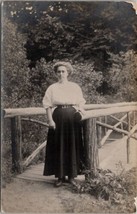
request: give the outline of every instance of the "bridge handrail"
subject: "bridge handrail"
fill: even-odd
[[[87,104],[84,106],[85,110],[85,114],[83,115],[82,120],[85,120],[83,128],[83,136],[86,148],[87,155],[87,160],[88,168],[96,170],[99,162],[98,157],[98,151],[97,138],[100,138],[101,132],[97,134],[97,130],[100,126],[105,128],[114,130],[127,135],[127,162],[129,162],[129,141],[131,137],[136,139],[136,136],[133,136],[133,134],[137,129],[136,121],[135,116],[137,109],[137,102],[122,102],[124,103],[102,104]],[[41,107],[30,107],[28,108],[5,108],[3,112],[3,118],[9,118],[11,122],[11,136],[12,158],[12,163],[14,171],[21,173],[22,169],[22,155],[21,150],[22,146],[22,131],[21,120],[28,120],[32,122],[38,122],[39,121],[33,119],[27,118],[22,118],[22,116],[41,115],[46,115],[45,109]],[[97,121],[97,117],[104,120],[108,116],[114,114],[121,113],[125,112],[126,114],[128,131],[125,131],[114,126],[107,125],[107,122],[104,123],[100,121]],[[24,163],[24,166],[28,165],[38,153],[45,145],[45,141],[44,144],[40,145],[27,159]],[[133,116],[134,122],[133,128],[131,125],[130,117],[131,111],[135,115]],[[48,125],[43,122],[39,122],[42,125]],[[122,125],[123,120],[118,122]],[[103,118],[100,117],[105,117]],[[132,131],[131,128],[132,127]]]
[[[98,117],[111,115],[112,114],[121,113],[133,111],[137,111],[137,105],[130,105],[132,106],[117,107],[112,107],[105,109],[90,110],[86,111],[86,113],[87,114],[83,115],[82,120],[85,120],[86,119]]]
[[[86,111],[85,117],[84,115],[83,118],[84,119],[96,117],[104,116],[112,114],[132,111],[136,111],[137,109],[137,102],[122,102],[124,103],[106,104],[85,104],[84,108]],[[43,115],[47,113],[43,107],[29,107],[27,108],[5,108],[4,111],[4,118],[19,116],[40,115]],[[108,109],[109,107],[109,111]]]

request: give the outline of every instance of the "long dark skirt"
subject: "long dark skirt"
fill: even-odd
[[[55,175],[55,177],[60,177],[66,176],[75,177],[79,174],[81,174],[84,166],[85,155],[84,154],[84,149],[82,133],[82,122],[80,121],[81,117],[81,115],[72,107],[66,108],[62,108],[58,107],[54,110],[53,115],[53,121],[54,119],[56,125],[56,129],[55,130],[51,129],[49,129],[47,139],[46,153],[44,171],[43,175]]]

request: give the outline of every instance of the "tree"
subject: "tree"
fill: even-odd
[[[53,63],[49,62],[47,63],[45,59],[43,58],[41,58],[40,61],[37,61],[36,66],[34,68],[30,69],[29,75],[30,85],[31,83],[30,91],[32,92],[31,101],[31,105],[34,106],[42,106],[42,100],[44,96],[45,92],[49,85],[50,85],[56,81],[57,81],[56,76],[54,74],[53,67]]]
[[[5,2],[5,13],[10,14],[8,16],[18,24],[18,31],[22,32],[26,37],[26,42],[25,47],[27,51],[27,57],[30,61],[29,67],[31,68],[29,75],[31,86],[31,90],[35,89],[39,93],[43,85],[42,81],[45,79],[45,75],[39,73],[42,65],[42,70],[46,69],[49,64],[53,65],[53,62],[57,60],[71,60],[73,65],[78,64],[80,67],[83,62],[84,75],[86,79],[89,71],[93,74],[88,65],[94,64],[95,78],[101,73],[101,80],[98,85],[96,81],[93,83],[97,85],[96,89],[97,97],[99,93],[104,95],[112,93],[114,94],[118,92],[110,84],[111,80],[108,79],[110,71],[114,69],[114,58],[118,56],[120,52],[126,53],[129,51],[134,50],[134,55],[137,50],[137,17],[131,4],[124,2],[64,2],[54,1],[49,2],[46,1],[42,2]],[[81,73],[78,80],[77,81],[81,80]],[[31,99],[34,94],[35,93],[31,93]],[[41,61],[45,59],[44,64]],[[117,60],[117,64],[121,62]],[[77,71],[79,69],[77,65]],[[44,72],[48,72],[48,68],[47,70]]]
[[[51,1],[37,2],[34,1],[30,2],[5,2],[5,13],[18,24],[20,30],[28,35],[27,50],[28,57],[32,62],[32,66],[35,66],[36,61],[43,57],[48,61],[59,58],[64,58],[64,57],[76,60],[86,60],[95,59],[96,69],[100,69],[98,61],[101,61],[102,68],[103,67],[109,66],[110,62],[109,58],[110,58],[109,52],[117,54],[121,51],[127,51],[130,49],[136,50],[137,36],[137,17],[131,4],[124,2],[69,2]]]
[[[109,71],[107,81],[109,86],[111,90],[108,92],[112,95],[113,93],[115,101],[116,100],[123,101],[128,101],[128,102],[137,100],[137,54],[134,53],[134,51],[129,51],[125,53],[121,52],[119,54],[115,55],[111,54],[111,59],[113,62],[111,69]]]
[[[3,98],[3,104],[5,108],[8,107],[21,107],[28,105],[29,91],[28,89],[29,85],[28,74],[29,69],[28,66],[29,62],[26,58],[26,51],[24,47],[26,40],[17,30],[17,26],[9,21],[6,17],[3,22],[3,31],[2,58],[2,78]]]
[[[122,2],[52,2],[46,10],[45,8],[45,13],[38,19],[36,25],[31,27],[29,33],[29,38],[27,43],[28,57],[30,59],[34,62],[42,57],[44,57],[47,61],[51,61],[54,59],[59,59],[68,58],[72,60],[82,61],[91,59],[95,61],[95,65],[97,70],[104,69],[111,64],[109,52],[117,54],[121,51],[127,52],[125,51],[132,49],[136,50],[137,34],[136,35],[137,29],[136,20],[137,18],[134,11],[130,4]],[[42,4],[46,9],[45,3]],[[33,65],[35,66],[35,62]]]

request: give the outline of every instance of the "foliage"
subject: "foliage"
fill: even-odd
[[[29,92],[29,88],[28,73],[29,70],[28,65],[28,60],[26,59],[26,55],[24,47],[25,39],[17,30],[17,26],[9,21],[6,17],[3,21],[3,42],[2,69],[2,74],[3,103],[4,107],[26,106],[27,104]]]
[[[65,57],[74,61],[75,60],[81,61],[88,60],[95,60],[96,70],[105,69],[110,63],[109,59],[110,57],[109,52],[116,53],[116,54],[120,51],[126,51],[129,49],[137,47],[136,46],[136,27],[137,29],[135,13],[131,12],[130,7],[126,4],[121,3],[122,7],[120,7],[120,3],[114,3],[80,2],[74,3],[76,2],[63,3],[57,2],[51,4],[52,11],[48,10],[38,21],[35,27],[31,28],[30,29],[29,39],[27,44],[28,54],[28,58],[35,60],[43,57],[50,61],[54,59],[61,59]],[[39,52],[38,58],[34,58],[34,51]],[[119,10],[115,9],[119,6]],[[124,11],[120,8],[124,7]],[[33,53],[30,51],[33,50]]]
[[[97,92],[97,88],[101,85],[103,76],[101,71],[97,72],[95,71],[93,62],[89,63],[90,62],[84,63],[80,63],[76,61],[73,65],[74,70],[73,74],[69,77],[70,81],[74,81],[80,85],[83,91],[84,96],[88,104],[89,103],[100,103],[105,102],[105,99]],[[51,62],[47,63],[45,59],[43,57],[41,60],[37,62],[36,66],[30,70],[30,74],[31,90],[34,91],[33,94],[33,98],[35,101],[34,103],[38,105],[42,105],[42,99],[44,95],[45,91],[50,84],[54,83],[57,79],[53,70],[53,65],[56,60],[52,63]],[[68,61],[68,59],[65,60]]]
[[[29,121],[22,121],[22,158],[25,159],[40,145],[46,140],[47,136],[47,128],[36,123],[33,123]],[[38,161],[44,161],[44,159],[43,152],[41,152],[35,159],[33,162],[34,163]],[[42,121],[46,120],[46,115],[45,117],[41,116],[33,116],[30,118],[35,119],[37,118],[37,120]]]
[[[1,170],[2,186],[5,187],[6,183],[11,181],[13,173],[12,175],[12,160],[11,153],[12,155],[10,147],[9,142],[5,142],[3,145],[2,151],[3,150],[2,154],[1,163],[2,161]]]
[[[4,2],[4,14],[12,20],[14,24],[7,19],[4,22],[4,31],[3,35],[4,41],[3,49],[5,53],[3,55],[4,59],[3,67],[4,79],[3,83],[4,89],[4,96],[5,107],[22,106],[41,106],[42,98],[47,87],[56,80],[52,75],[53,70],[52,67],[54,62],[58,60],[67,60],[71,61],[75,68],[76,74],[73,74],[72,79],[80,84],[83,90],[87,102],[98,103],[106,102],[109,97],[115,96],[115,100],[125,101],[136,100],[134,86],[136,87],[136,79],[134,74],[136,69],[135,62],[127,56],[131,49],[136,50],[136,35],[137,31],[136,16],[130,4],[122,2]],[[125,76],[127,77],[126,81],[131,83],[125,85],[128,87],[122,87]],[[132,69],[131,74],[127,71]],[[128,79],[132,79],[130,82]],[[124,59],[124,54],[126,55]]]
[[[137,53],[136,55],[133,51],[129,51],[125,53],[121,52],[119,54],[115,55],[111,54],[111,58],[113,62],[112,65],[112,66],[108,72],[108,75],[106,76],[106,80],[111,89],[109,92],[110,94],[114,94],[115,100],[119,99],[119,101],[136,101],[137,99],[137,93],[136,95],[137,87]]]
[[[48,64],[44,58],[40,58],[42,59],[39,61],[37,61],[35,68],[30,69],[29,75],[30,85],[31,85],[30,89],[33,93],[31,95],[31,99],[30,97],[31,102],[31,106],[42,106],[42,100],[46,90],[49,85],[53,83],[57,80],[55,76],[54,75],[53,67],[53,63],[49,62]]]
[[[11,153],[12,155],[11,148],[11,133],[9,132],[10,126],[10,120],[8,119],[4,119],[6,120],[2,121],[2,125],[1,138],[1,170],[2,186],[4,187],[6,183],[6,182],[10,182],[12,177],[12,157]]]
[[[136,50],[136,35],[137,31],[136,16],[131,4],[124,2],[51,2],[37,2],[31,1],[33,2],[11,2],[5,3],[5,10],[10,18],[17,22],[20,30],[28,35],[27,44],[27,51],[28,57],[32,62],[31,66],[35,66],[35,62],[42,57],[49,61],[56,59],[61,59],[65,57],[75,60],[82,60],[93,59],[95,60],[97,69],[103,68],[109,65],[108,58],[109,60],[109,52],[117,54],[120,51],[127,51],[130,49]],[[99,65],[98,61],[102,62]]]
[[[72,63],[74,70],[73,74],[70,76],[70,80],[74,81],[80,85],[83,91],[84,96],[88,104],[89,103],[107,103],[110,99],[110,102],[131,101],[136,101],[137,99],[136,92],[137,88],[137,55],[133,51],[129,51],[125,53],[121,52],[118,54],[111,54],[112,65],[105,74],[101,71],[96,71],[94,61],[90,62],[86,61],[84,62],[74,61],[74,62],[70,60],[65,58],[65,61],[69,61]],[[31,89],[33,92],[33,97],[34,101],[32,103],[35,105],[41,105],[42,101],[45,91],[49,85],[57,81],[56,77],[53,70],[53,65],[57,60],[47,63],[43,57],[40,61],[37,61],[36,66],[30,70],[30,77]],[[106,88],[104,87],[104,83],[106,83]],[[103,95],[107,95],[106,97]]]
[[[74,81],[78,83],[81,87],[83,91],[84,96],[88,104],[89,103],[101,103],[105,102],[105,99],[99,94],[97,90],[98,88],[102,83],[103,79],[103,75],[101,71],[96,72],[95,70],[95,66],[93,62],[81,63],[76,62],[73,67],[74,67],[74,72],[71,78]]]
[[[116,205],[120,204],[124,206],[129,209],[130,208],[131,210],[131,204],[128,208],[129,205],[125,199],[126,199],[126,197],[134,198],[136,195],[136,190],[137,186],[136,179],[136,174],[137,170],[136,168],[132,168],[132,169],[128,171],[121,174],[116,175],[116,174],[109,170],[105,170],[99,169],[95,172],[85,171],[86,179],[82,184],[82,181],[79,185],[75,186],[74,191],[78,192],[79,193],[87,193],[93,195],[99,199],[100,198],[104,199],[105,200],[109,200],[111,204],[116,204]]]

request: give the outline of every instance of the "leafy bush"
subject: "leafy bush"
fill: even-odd
[[[113,173],[109,170],[106,170],[98,169],[96,173],[91,172],[89,171],[85,171],[86,179],[84,182],[80,181],[77,184],[73,189],[74,192],[80,194],[88,194],[97,197],[93,200],[92,196],[90,200],[94,201],[95,206],[100,208],[102,213],[135,213],[136,208],[134,204],[137,191],[137,182],[136,178],[137,174],[137,168],[133,168],[128,171],[124,171],[124,170],[123,166],[121,172],[121,166],[118,167],[120,167],[120,171],[117,175]],[[100,214],[100,209],[99,212]]]
[[[29,62],[26,57],[26,52],[24,46],[26,40],[25,39],[24,35],[19,33],[17,29],[17,26],[14,22],[14,24],[6,18],[4,18],[3,23],[3,40],[2,47],[3,45],[2,63],[2,93],[3,101],[2,105],[7,108],[23,106],[21,107],[26,107],[29,100],[29,83],[28,78],[29,68],[28,66]]]
[[[117,200],[117,196],[118,198],[120,193],[121,192],[125,191],[122,187],[120,183],[121,179],[117,178],[114,173],[113,173],[109,170],[102,170],[98,169],[98,171],[94,175],[91,173],[90,172],[86,173],[86,182],[81,185],[80,189],[78,189],[80,193],[88,192],[89,193],[97,197],[98,198],[100,197],[106,200]]]
[[[97,72],[95,71],[93,62],[89,63],[90,62],[83,63],[75,62],[71,62],[74,68],[74,72],[73,73],[70,77],[70,81],[73,81],[77,83],[81,86],[85,98],[88,104],[89,103],[101,103],[106,102],[105,98],[102,96],[97,92],[97,88],[101,85],[103,76],[101,72]],[[42,99],[47,88],[50,84],[54,83],[57,79],[53,70],[53,67],[54,63],[58,60],[55,60],[52,62],[47,63],[45,59],[43,58],[39,61],[37,61],[36,67],[31,69],[30,74],[30,79],[31,85],[33,92],[32,97],[33,101],[32,103],[36,105],[41,105]],[[66,62],[69,59],[65,59]]]
[[[116,102],[116,100],[123,101],[128,101],[128,102],[137,100],[137,92],[136,94],[137,88],[137,54],[133,51],[132,50],[125,53],[121,52],[118,54],[111,54],[111,59],[109,59],[113,62],[111,67],[106,78],[107,82],[111,89],[110,91],[111,97],[113,94],[113,98]]]
[[[10,182],[12,177],[12,157],[11,153],[12,155],[11,148],[11,142],[10,125],[10,120],[6,119],[5,119],[2,124],[2,131],[1,140],[2,138],[1,145],[1,152],[2,156],[1,161],[2,165],[1,163],[1,174],[2,180],[2,184],[4,187],[6,182]]]
[[[134,168],[127,172],[123,172],[122,174],[117,175],[110,170],[105,170],[99,169],[94,173],[89,171],[85,171],[86,179],[84,182],[82,182],[73,189],[78,193],[88,193],[95,196],[97,198],[102,198],[105,200],[109,200],[111,204],[122,204],[126,205],[125,198],[129,196],[128,200],[135,197],[136,196],[137,184],[136,177],[137,169],[135,168]]]
[[[22,155],[23,159],[27,158],[34,150],[46,140],[47,136],[47,128],[44,126],[40,126],[42,125],[33,122],[33,123],[29,121],[22,121]],[[43,152],[41,152],[35,159],[33,162],[44,161],[44,159]],[[44,121],[44,118],[41,116],[34,116],[30,118],[33,119],[41,121]]]

